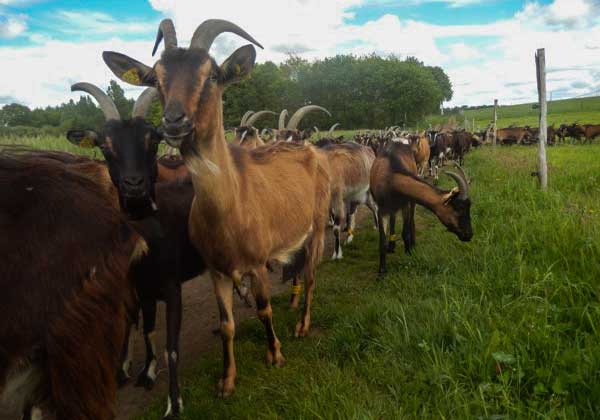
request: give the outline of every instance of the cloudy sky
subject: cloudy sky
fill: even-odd
[[[234,0],[203,1],[199,0],[0,0],[0,105],[16,101],[32,107],[58,104],[80,95],[69,92],[71,83],[86,81],[105,87],[112,75],[101,60],[101,52],[106,49],[122,52],[152,65],[151,51],[158,23],[165,17],[174,18],[181,45],[186,45],[196,26],[206,18],[220,18],[233,21],[248,31],[266,47],[258,53],[258,61],[283,61],[290,52],[311,59],[342,53],[364,54],[371,53],[416,56],[429,65],[439,65],[449,73],[456,94],[450,105],[473,105],[491,103],[496,96],[503,104],[536,101],[534,51],[545,46],[548,66],[548,88],[554,99],[581,95],[600,89],[600,0],[256,0],[252,1]],[[247,43],[231,35],[221,35],[210,50],[218,61],[225,59],[237,46]],[[136,96],[139,90],[127,88],[128,96]]]

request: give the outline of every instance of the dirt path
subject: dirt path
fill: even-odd
[[[210,279],[206,276],[202,276],[185,283],[183,289],[183,318],[180,343],[180,357],[179,371],[181,376],[209,351],[220,345],[220,338],[212,334],[212,329],[218,325],[218,312]],[[155,387],[150,391],[134,386],[135,376],[131,379],[129,384],[119,390],[116,411],[118,420],[127,420],[142,413],[149,405],[158,398],[164,398],[166,403],[168,379],[162,356],[166,342],[166,334],[164,304],[159,304],[157,316],[156,330],[160,372]],[[145,357],[143,339],[140,332],[135,341],[132,373],[136,374],[142,370]],[[255,308],[247,308],[236,295],[234,310],[236,322],[255,317]],[[290,285],[281,283],[281,269],[270,274],[272,296],[290,291]],[[333,253],[333,237],[331,230],[327,230],[324,259],[330,258]],[[21,417],[6,412],[6,408],[0,405],[0,420],[14,420]],[[357,224],[367,217],[370,219],[370,213],[361,207],[357,219]]]

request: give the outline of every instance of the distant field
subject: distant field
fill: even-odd
[[[600,123],[600,97],[591,97],[593,98],[570,99],[553,101],[548,104],[548,124],[554,124],[557,126],[563,123],[571,123],[575,122],[584,123]],[[498,125],[500,128],[515,124],[520,126],[527,125],[538,127],[539,123],[539,109],[533,108],[533,104],[519,104],[521,105],[500,106],[498,112]],[[475,126],[484,129],[493,119],[493,107],[482,109],[465,111],[463,115],[454,115],[456,122],[462,126],[466,116],[471,127],[473,118],[475,118]],[[425,118],[425,126],[447,123],[449,116],[433,115]]]
[[[220,349],[200,358],[196,368],[183,374],[182,390],[185,407],[183,419],[538,419],[600,419],[600,162],[595,158],[599,145],[563,146],[548,150],[550,180],[548,193],[542,193],[529,173],[535,169],[536,149],[517,146],[499,149],[481,148],[467,156],[466,169],[472,180],[473,242],[463,243],[446,231],[433,215],[419,207],[417,217],[417,247],[413,256],[405,256],[400,248],[388,261],[389,275],[383,280],[377,280],[377,235],[369,222],[358,230],[354,242],[345,248],[343,260],[325,262],[318,268],[315,300],[312,309],[313,332],[307,339],[294,339],[293,330],[298,314],[287,309],[287,295],[274,298],[274,320],[288,364],[280,369],[269,369],[264,365],[265,342],[263,326],[256,320],[241,322],[235,332],[239,379],[236,395],[225,401],[215,398],[215,386],[223,363]],[[161,419],[164,411],[165,398],[161,397],[140,420]]]

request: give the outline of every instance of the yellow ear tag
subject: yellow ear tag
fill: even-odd
[[[292,294],[295,295],[300,295],[302,290],[302,286],[301,284],[297,284],[292,286]]]
[[[121,78],[125,81],[131,84],[135,85],[139,85],[141,82],[137,71],[135,68],[131,68],[131,69],[122,74]]]
[[[241,68],[239,64],[236,64],[235,67],[235,72],[236,76],[239,76],[241,73]]]
[[[391,242],[395,242],[397,240],[397,236],[395,234],[391,234],[390,236],[389,234],[389,241]]]
[[[79,143],[79,147],[86,148],[93,148],[94,146],[94,142],[91,138],[87,137],[84,137]]]

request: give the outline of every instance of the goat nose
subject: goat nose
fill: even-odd
[[[144,178],[141,176],[131,176],[123,179],[124,184],[128,187],[132,188],[141,187],[144,182]]]
[[[169,113],[165,113],[163,117],[163,121],[168,124],[180,123],[184,121],[186,115],[182,112],[167,112]]]

